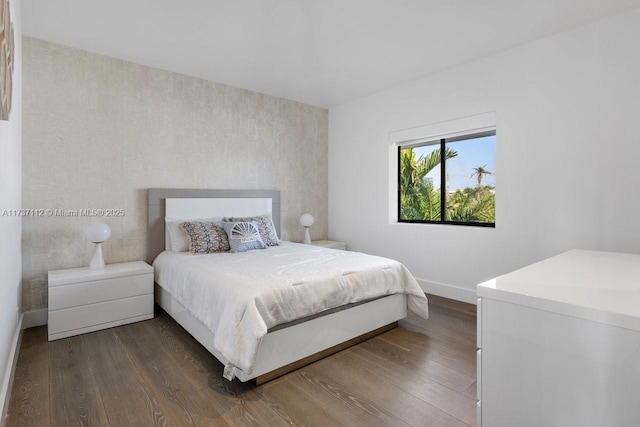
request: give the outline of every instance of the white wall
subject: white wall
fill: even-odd
[[[22,51],[19,1],[15,0],[10,2],[11,9],[10,13],[14,26],[16,59],[14,64],[13,83],[12,110],[8,121],[0,120],[0,417],[2,416],[4,401],[13,351],[13,344],[18,323],[18,308],[21,304],[21,218],[1,215],[5,209],[17,209],[21,207],[21,161],[22,93],[21,65]]]
[[[581,248],[640,253],[640,225],[637,219],[640,208],[640,128],[637,124],[640,110],[640,9],[564,33],[392,89],[329,110],[329,238],[346,241],[350,249],[391,257],[403,262],[419,280],[425,291],[468,301],[475,301],[475,284],[571,248]],[[494,110],[497,118],[497,194],[496,229],[432,225],[392,224],[389,218],[389,132],[453,119]]]

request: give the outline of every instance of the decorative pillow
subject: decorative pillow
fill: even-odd
[[[260,235],[256,221],[248,222],[242,222],[236,221],[234,222],[223,222],[222,224],[227,235],[230,247],[232,252],[243,252],[254,249],[266,249],[267,245],[263,241]]]
[[[276,246],[281,244],[277,234],[276,229],[271,214],[268,213],[263,215],[252,217],[239,217],[223,218],[223,221],[236,222],[234,221],[243,222],[256,222],[260,235],[264,243],[269,246]]]
[[[189,252],[193,254],[204,254],[229,251],[230,248],[226,233],[220,223],[208,222],[182,222],[180,227],[186,234],[189,238],[190,243],[189,248]]]
[[[165,226],[169,236],[168,241],[166,246],[167,250],[175,252],[184,252],[189,251],[190,240],[187,234],[180,227],[181,224],[188,221],[191,222],[218,222],[223,218],[218,217],[199,219],[192,219],[190,220],[177,218],[165,217]]]

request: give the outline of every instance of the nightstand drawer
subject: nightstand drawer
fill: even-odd
[[[133,276],[105,279],[65,285],[53,286],[49,288],[49,311],[114,300],[153,293],[153,274],[143,274]]]
[[[55,335],[68,331],[68,336],[100,329],[106,327],[115,326],[114,322],[121,324],[129,323],[130,321],[141,320],[141,317],[153,318],[154,294],[149,294],[134,297],[57,310],[49,310],[48,326],[49,340],[63,337]]]

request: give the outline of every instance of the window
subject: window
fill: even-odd
[[[495,158],[496,136],[495,130],[423,142],[411,141],[398,145],[398,222],[436,223],[495,227]]]

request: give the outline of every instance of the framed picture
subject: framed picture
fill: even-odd
[[[10,9],[9,0],[0,0],[0,120],[8,120],[11,109],[12,91],[12,78],[15,50],[14,29],[10,19]]]

